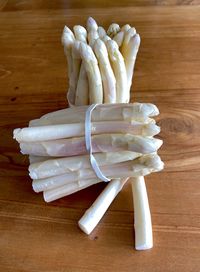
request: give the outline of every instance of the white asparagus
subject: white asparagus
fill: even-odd
[[[112,23],[109,27],[107,31],[107,33],[112,39],[120,30],[120,26],[118,24],[114,23]]]
[[[91,164],[89,160],[89,155],[84,155],[80,156],[76,156],[60,158],[44,160],[40,162],[36,162],[31,164],[29,167],[29,174],[32,179],[40,179],[64,174],[71,171],[75,171],[79,170],[83,168],[90,168]],[[129,161],[139,157],[142,154],[129,151],[122,151],[120,152],[116,152],[96,153],[94,156],[99,166],[112,165],[110,164],[118,163],[126,161]]]
[[[103,101],[103,90],[101,76],[99,69],[97,60],[95,56],[91,47],[83,43],[81,43],[80,50],[80,52],[85,69],[87,74],[89,85],[89,100],[90,104],[97,103],[97,104],[101,104]]]
[[[124,178],[126,179],[114,179],[110,181],[106,187],[98,197],[92,205],[84,214],[81,218],[78,223],[80,229],[88,235],[92,232],[99,222],[117,195],[121,190],[126,182],[127,182],[128,178]]]
[[[88,80],[85,68],[83,64],[84,63],[81,63],[79,75],[77,79],[76,92],[75,100],[75,104],[76,106],[83,105],[88,105],[89,101],[89,89]],[[74,29],[75,36],[77,40],[87,44],[87,32],[85,28],[79,25],[75,25],[73,29]]]
[[[66,185],[60,186],[62,187],[55,188],[51,190],[44,191],[43,194],[44,199],[46,202],[50,202],[56,200],[65,196],[69,195],[86,188],[90,186],[100,182],[100,180],[98,179],[92,179],[94,180],[87,179],[89,180],[84,180],[80,181],[80,180],[76,182],[70,183]]]
[[[113,38],[113,40],[117,43],[120,48],[123,42],[124,36],[124,31],[121,31],[117,33]]]
[[[53,158],[50,157],[48,158],[47,156],[42,157],[44,156],[36,156],[30,155],[29,158],[29,163],[32,164],[43,162],[47,161],[49,159],[49,160]]]
[[[129,177],[133,177],[144,176],[150,174],[150,173],[159,171],[163,169],[163,163],[158,155],[154,154],[155,155],[148,155],[140,157],[132,161],[128,161],[114,164],[101,166],[101,170],[104,174],[106,176],[112,179],[115,178],[124,178],[128,175]],[[71,171],[61,175],[48,177],[43,179],[34,179],[32,185],[35,192],[39,192],[48,190],[60,187],[64,185],[72,183],[78,181],[89,179],[93,179],[97,178],[97,177],[93,169],[89,168],[82,168],[75,171]]]
[[[92,143],[93,153],[104,152],[126,151],[131,151],[139,153],[146,154],[155,152],[159,149],[162,144],[162,140],[159,139],[132,135],[130,134],[103,134],[99,135],[92,135]],[[77,137],[79,138],[65,139],[53,140],[37,142],[32,142],[28,143],[24,142],[20,143],[21,154],[24,154],[40,156],[50,156],[59,157],[72,156],[86,154],[85,137]]]
[[[105,29],[101,26],[98,26],[98,31],[97,29],[99,37],[99,38],[103,38],[106,34],[106,33]]]
[[[104,35],[101,39],[106,45],[106,42],[111,40],[111,39],[108,35]]]
[[[144,177],[140,176],[141,177],[133,178],[131,179],[134,205],[134,216],[135,238],[135,246],[136,250],[144,250],[149,249],[153,247],[153,239],[152,228],[151,217],[148,199],[146,188],[145,184]]]
[[[117,103],[121,102],[125,103],[129,100],[130,94],[129,95],[129,90],[127,90],[127,80],[126,69],[123,57],[120,52],[118,46],[116,42],[112,40],[110,40],[106,42],[107,49],[109,54],[109,56],[114,73],[116,80]]]
[[[96,56],[98,60],[100,70],[102,79],[104,94],[104,103],[116,103],[116,80],[112,69],[110,63],[108,56],[108,53],[105,45],[104,42],[99,39],[97,39],[94,44],[94,51]]]
[[[121,31],[126,32],[132,27],[128,24],[125,24],[125,25],[121,27]]]
[[[75,93],[74,85],[73,68],[72,50],[72,46],[75,40],[74,34],[73,33],[69,28],[65,26],[63,31],[62,38],[62,43],[64,47],[64,52],[66,56],[67,60],[68,68],[69,86],[68,92],[67,95],[69,103],[72,104],[74,103]]]
[[[136,29],[133,27],[130,28],[130,29],[124,32],[124,39],[122,44],[121,51],[123,55],[124,56],[126,49],[127,44],[129,43],[130,39],[136,35]]]
[[[89,87],[87,74],[84,66],[82,62],[81,66],[78,81],[76,91],[75,104],[76,106],[87,105],[89,104]]]
[[[98,26],[95,20],[91,17],[90,16],[87,20],[86,26],[87,25],[86,27],[88,32],[92,31],[93,30],[99,31],[98,30]]]
[[[158,108],[154,105],[149,103],[135,103],[131,104],[111,104],[113,105],[102,104],[95,108],[92,113],[92,121],[103,121],[132,120],[139,121],[147,123],[152,121],[154,119],[149,119],[149,117],[158,116],[159,112]],[[43,115],[40,119],[36,119],[29,122],[29,126],[51,125],[52,124],[74,123],[83,122],[85,121],[85,114],[88,106],[81,106],[83,107],[69,108],[53,112]]]
[[[77,84],[79,76],[81,64],[80,46],[80,41],[75,40],[75,41],[72,46],[72,52],[73,68],[73,82],[74,96],[74,100],[73,100],[75,103],[76,92]]]
[[[79,25],[75,25],[73,28],[75,36],[77,40],[82,42],[87,43],[87,31],[84,27]]]
[[[14,138],[19,142],[32,142],[54,140],[66,138],[85,136],[85,123],[77,123],[75,124],[67,124],[53,125],[33,127],[27,127],[22,129],[18,128],[14,130]],[[134,121],[127,122],[123,121],[106,121],[102,122],[91,122],[91,129],[92,135],[100,134],[113,133],[126,133],[135,135],[150,136],[154,136],[160,132],[160,128],[156,125],[151,123],[147,123],[147,124]]]
[[[136,59],[137,54],[139,49],[140,43],[140,38],[139,34],[137,34],[130,38],[130,39],[128,43],[124,45],[124,47],[122,50],[125,62],[126,69],[127,75],[127,79],[128,85],[127,87],[130,91],[130,89],[132,82],[133,73]]]
[[[87,21],[88,38],[88,42],[91,47],[93,47],[95,40],[99,38],[98,30],[98,26],[95,20],[91,17],[89,17]]]

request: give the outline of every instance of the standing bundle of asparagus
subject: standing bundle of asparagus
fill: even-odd
[[[91,144],[95,159],[101,171],[110,181],[105,189],[80,220],[78,225],[87,234],[91,233],[127,180],[132,176],[132,182],[134,206],[136,249],[146,249],[152,247],[152,233],[151,220],[145,184],[143,176],[163,169],[163,164],[156,152],[163,142],[153,137],[161,131],[152,118],[160,113],[155,105],[138,103],[128,104],[130,97],[130,89],[132,81],[133,71],[137,53],[140,43],[140,38],[135,29],[126,24],[121,28],[116,24],[111,24],[107,32],[90,17],[87,22],[87,28],[78,25],[73,27],[73,32],[66,26],[63,31],[62,40],[68,65],[69,87],[67,97],[71,108],[65,109],[47,114],[38,119],[30,121],[28,128],[14,129],[14,138],[20,143],[21,153],[29,155],[30,160],[29,173],[33,180],[32,185],[35,192],[43,192],[44,199],[48,202],[55,200],[85,188],[101,181],[98,177],[96,170],[92,167],[85,140],[85,117],[88,111],[88,104],[99,104],[92,112],[91,128]]]

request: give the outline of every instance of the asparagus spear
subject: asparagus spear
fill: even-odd
[[[137,158],[132,161],[128,161],[114,164],[101,166],[102,171],[107,177],[114,178],[125,178],[127,175],[131,177],[137,177],[143,175],[147,175],[152,172],[156,172],[162,170],[163,164],[158,155],[154,154],[155,155],[148,155]],[[33,180],[32,184],[34,191],[38,192],[50,190],[78,181],[89,179],[93,180],[93,179],[97,178],[95,172],[90,168],[82,168],[77,170],[71,171],[61,175],[48,177],[49,178],[37,179]]]
[[[89,17],[87,21],[88,38],[89,45],[92,47],[93,47],[95,40],[99,38],[98,30],[98,26],[95,20],[91,17]]]
[[[140,44],[140,38],[139,34],[136,34],[129,39],[127,43],[125,42],[126,40],[124,39],[123,45],[121,50],[124,57],[125,63],[126,68],[128,85],[127,87],[130,91],[131,83],[132,85],[132,80],[134,68],[135,63],[137,54]]]
[[[78,25],[75,25],[73,28],[75,35],[75,36],[77,40],[82,42],[87,43],[87,33],[86,29],[82,26]]]
[[[114,23],[112,23],[109,27],[107,31],[107,33],[112,39],[120,30],[120,26],[118,24]]]
[[[92,120],[95,121],[117,121],[117,120],[121,121],[126,120],[128,121],[133,120],[147,123],[153,121],[148,117],[158,116],[159,112],[158,108],[154,105],[149,103],[135,103],[131,104],[111,104],[113,105],[102,104],[95,108],[92,113]],[[55,124],[72,123],[85,122],[85,114],[88,106],[81,106],[83,107],[69,108],[60,110],[43,115],[40,119],[37,119],[30,121],[29,126],[35,126]]]
[[[66,56],[67,60],[68,68],[69,86],[68,95],[67,93],[69,103],[72,104],[74,103],[75,93],[74,85],[73,68],[72,50],[72,46],[75,40],[74,34],[73,33],[69,28],[65,26],[63,31],[62,38],[62,43],[64,47],[64,52]]]
[[[100,26],[99,26],[97,30],[98,32],[99,38],[103,38],[106,34],[106,32],[104,28]]]
[[[94,44],[94,50],[96,57],[97,57],[100,69],[102,80],[104,92],[104,103],[116,103],[116,80],[112,69],[109,61],[108,54],[106,47],[104,43],[104,42],[99,39],[97,39]]]
[[[118,46],[116,42],[112,40],[108,40],[106,43],[107,48],[109,55],[109,56],[116,80],[117,103],[121,102],[124,103],[125,103],[130,100],[129,99],[130,95],[128,90],[127,89],[127,80],[126,69],[123,57],[120,52]]]
[[[34,127],[28,127],[20,129],[20,128],[14,130],[14,138],[19,142],[27,142],[55,140],[60,139],[67,138],[85,136],[85,123],[77,123],[75,124],[65,124],[44,126]],[[159,133],[161,131],[157,125],[149,123],[146,124],[134,121],[129,122],[121,121],[108,121],[106,122],[93,122],[91,127],[92,135],[110,133],[128,133],[134,135],[153,136]]]
[[[93,153],[102,152],[110,152],[121,151],[126,150],[144,154],[155,152],[159,149],[162,144],[161,140],[154,138],[149,138],[140,136],[136,136],[129,134],[103,134],[99,135],[92,135],[92,141]],[[28,143],[24,142],[20,143],[20,146],[22,154],[34,155],[39,156],[52,156],[57,157],[72,156],[86,154],[85,137],[77,137],[79,138],[62,139],[36,142],[32,142]]]
[[[97,60],[95,56],[91,47],[83,43],[81,43],[80,48],[80,52],[88,78],[89,84],[89,96],[90,104],[97,103],[101,104],[103,101],[103,92],[101,76],[99,69]]]
[[[68,172],[73,171],[79,170],[83,168],[90,168],[91,166],[89,159],[89,155],[81,155],[83,156],[78,156],[59,158],[52,159],[52,158],[48,159],[48,158],[42,160],[31,164],[29,167],[29,174],[31,178],[36,179],[40,179],[58,175],[61,175]],[[94,156],[100,167],[103,166],[126,161],[129,161],[139,157],[142,154],[128,151],[122,151],[120,152],[116,152],[96,153]],[[39,157],[42,158],[46,158],[44,157]]]

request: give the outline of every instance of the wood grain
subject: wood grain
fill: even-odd
[[[199,53],[200,35],[200,8],[198,1],[114,1],[85,1],[10,1],[2,0],[0,4],[0,33],[1,37],[0,50],[0,140],[0,271],[132,271],[199,272],[200,266],[200,143],[199,137],[200,129],[200,57]],[[107,26],[112,21],[124,24],[128,22],[136,27],[142,38],[142,42],[137,62],[132,91],[132,101],[151,102],[157,104],[161,113],[157,120],[162,129],[160,137],[165,141],[160,153],[166,165],[165,170],[160,173],[153,174],[146,178],[153,222],[154,238],[154,248],[147,252],[135,252],[134,247],[133,218],[132,198],[130,184],[127,184],[111,206],[101,222],[90,236],[86,236],[77,228],[77,221],[104,188],[105,184],[99,184],[87,189],[49,204],[44,203],[41,194],[33,193],[27,171],[28,159],[19,154],[18,145],[12,139],[12,128],[26,125],[30,119],[38,118],[42,114],[68,106],[65,99],[67,90],[66,63],[60,41],[63,25],[85,24],[86,18],[92,14],[101,25]]]

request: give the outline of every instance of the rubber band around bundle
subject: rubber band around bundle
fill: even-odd
[[[91,119],[92,111],[99,105],[97,104],[91,104],[86,111],[85,116],[85,139],[86,149],[89,155],[90,159],[91,166],[95,173],[98,178],[103,181],[107,182],[112,180],[103,175],[102,171],[101,171],[95,158],[92,153],[92,149],[91,134]]]

